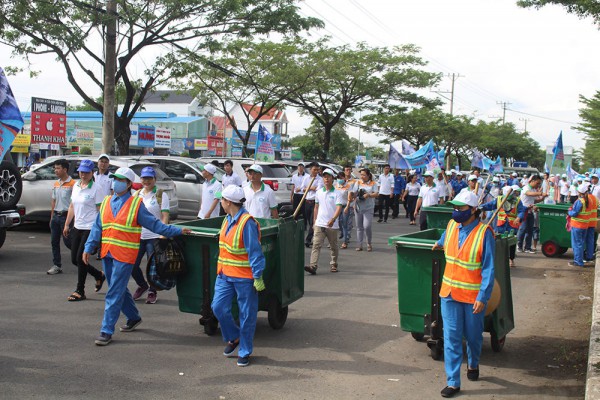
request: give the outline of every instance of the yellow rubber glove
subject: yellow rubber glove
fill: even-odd
[[[254,283],[253,284],[255,289],[259,292],[265,290],[265,284],[263,280],[262,276],[259,278],[254,279]]]

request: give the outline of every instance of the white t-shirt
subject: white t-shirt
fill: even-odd
[[[600,183],[595,185],[593,183],[592,185],[591,192],[596,198],[600,200]]]
[[[144,189],[140,190],[138,196],[142,198],[144,205],[150,213],[158,219],[161,220],[162,214],[163,211],[168,212],[170,211],[170,203],[168,195],[164,192],[162,192],[162,197],[161,204],[158,203],[156,196],[157,192],[157,188],[155,186],[154,190],[148,193],[144,193]],[[143,227],[142,228],[141,239],[147,240],[157,238],[161,236]]]
[[[98,172],[94,172],[94,177],[95,183],[99,185],[99,189],[103,196],[106,196],[111,194],[112,182],[113,180],[109,178],[109,174],[98,174]]]
[[[561,179],[559,182],[560,194],[564,196],[569,195],[569,186],[570,186],[568,182]]]
[[[392,194],[394,185],[394,177],[393,175],[388,173],[387,175],[381,174],[379,177],[379,194],[384,195],[388,195]]]
[[[74,217],[74,227],[79,230],[91,230],[97,218],[98,212],[98,207],[102,202],[105,196],[103,194],[100,185],[92,181],[84,188],[81,188],[80,181],[78,181],[73,187],[71,197],[71,204],[73,205]]]
[[[419,198],[423,198],[422,202],[421,207],[425,207],[435,205],[439,203],[439,192],[437,186],[429,186],[425,185],[421,186],[419,193]]]
[[[445,197],[449,195],[448,185],[446,183],[442,177],[441,181],[440,179],[437,179],[435,180],[435,184],[438,189],[439,197]]]
[[[292,175],[291,182],[294,186],[293,191],[294,189],[294,194],[303,194],[303,182],[304,178],[308,175],[305,171],[301,176],[297,173],[296,173]],[[299,192],[295,190],[300,189]]]
[[[274,192],[269,185],[261,184],[261,189],[255,192],[250,183],[243,187],[245,199],[244,207],[246,208],[250,215],[256,218],[271,218],[271,209],[276,209],[278,205]]]
[[[537,191],[540,189],[534,189],[529,185],[527,185],[523,188],[522,193],[520,199],[522,203],[525,207],[528,207],[534,205],[536,200],[537,196],[530,196],[526,194],[529,191]]]
[[[241,187],[242,185],[242,181],[238,174],[234,173],[233,171],[231,175],[224,174],[222,177],[222,183],[223,189],[230,185],[236,185]]]
[[[316,191],[308,191],[307,195],[305,199],[306,200],[315,200],[316,196],[315,192],[321,189],[324,185],[322,177],[319,175],[317,175],[312,185],[317,187]],[[305,174],[305,176],[302,183],[302,193],[306,190],[312,179],[312,178],[309,174]]]
[[[317,190],[316,197],[316,204],[319,204],[315,225],[324,228],[329,228],[328,223],[334,217],[337,207],[343,205],[342,195],[333,187],[328,192],[324,186],[321,189]],[[338,218],[336,218],[331,229],[339,229]]]
[[[334,184],[335,190],[340,193],[341,197],[342,205],[346,206],[348,202],[348,192],[352,190],[353,186],[354,185],[346,181],[344,185],[340,185],[337,183]]]
[[[574,196],[578,196],[577,186],[575,184],[571,184],[569,188],[569,195]]]
[[[406,186],[406,190],[409,192],[407,194],[411,196],[418,196],[420,191],[421,185],[421,184],[417,182],[415,183],[408,182]]]
[[[205,181],[202,185],[202,195],[200,211],[199,210],[198,217],[202,219],[210,218],[219,216],[220,210],[220,206],[218,203],[215,207],[213,211],[210,215],[206,215],[210,209],[215,198],[215,194],[222,191],[222,184],[215,177],[210,181]]]

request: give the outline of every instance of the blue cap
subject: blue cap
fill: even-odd
[[[85,159],[81,161],[77,170],[78,171],[87,173],[88,172],[92,172],[94,168],[94,163],[93,161],[88,159]]]
[[[141,171],[140,178],[149,177],[155,178],[156,177],[156,173],[154,169],[151,167],[144,167]]]

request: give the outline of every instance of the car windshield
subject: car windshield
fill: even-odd
[[[156,178],[157,182],[160,181],[171,180],[171,178],[166,175],[163,171],[158,168],[157,168],[156,164],[135,164],[127,166],[134,171],[137,176],[140,176],[141,172],[144,167],[151,166],[153,167],[156,173]],[[118,167],[119,166],[112,165],[109,168],[109,170],[112,174]]]
[[[263,177],[276,178],[287,178],[291,176],[290,171],[282,164],[261,164],[263,171]],[[253,164],[243,164],[244,170]]]
[[[204,168],[202,167],[208,163],[204,162],[203,162],[195,160],[193,161],[187,161],[190,165],[197,169],[201,171]],[[214,176],[217,180],[222,181],[222,179],[224,172],[219,168],[217,168],[217,169]]]

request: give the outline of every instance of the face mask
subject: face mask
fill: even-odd
[[[339,185],[343,185],[345,182],[345,180],[343,179],[338,179],[337,182]]]
[[[114,193],[119,194],[127,190],[127,182],[124,182],[115,180],[113,184]]]
[[[462,223],[466,221],[471,217],[472,213],[470,208],[468,209],[463,211],[457,210],[453,210],[452,217],[452,219],[456,221],[458,223]]]

